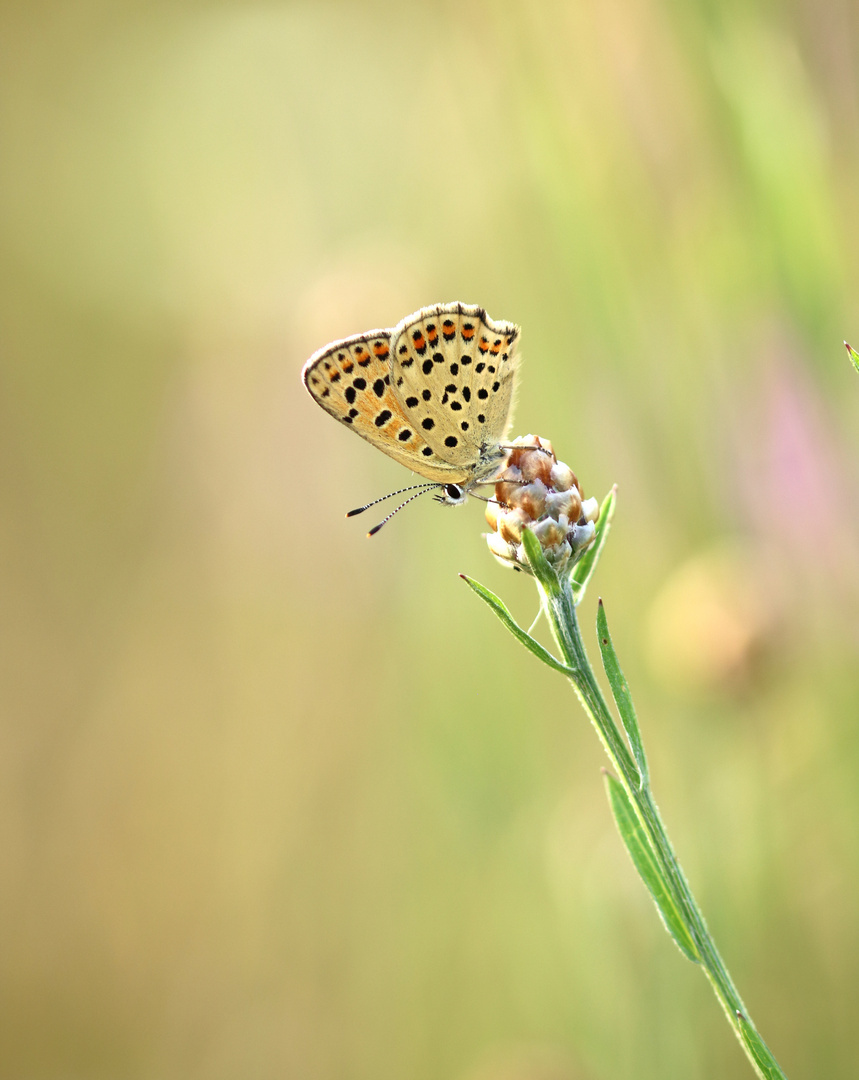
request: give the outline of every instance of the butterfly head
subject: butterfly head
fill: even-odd
[[[435,497],[436,501],[445,506],[459,506],[464,505],[467,500],[468,492],[466,488],[459,484],[449,483],[441,485],[439,491]]]

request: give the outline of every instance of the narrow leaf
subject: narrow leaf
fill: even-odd
[[[604,605],[600,598],[597,613],[597,633],[603,664],[626,735],[638,768],[641,788],[647,787],[649,783],[649,773],[646,757],[635,710],[627,681],[620,666],[609,631]]]
[[[587,586],[595,570],[607,539],[616,505],[617,486],[615,485],[604,499],[601,505],[599,517],[596,523],[596,531],[594,541],[581,558],[574,566],[570,578],[574,594],[574,601],[577,606],[584,597]]]
[[[539,541],[530,528],[522,528],[522,540],[529,563],[534,574],[548,595],[557,595],[560,591],[560,582],[556,572],[546,559]]]
[[[769,1049],[757,1031],[740,1011],[736,1012],[739,1028],[743,1042],[766,1080],[786,1080],[785,1076]]]
[[[682,952],[693,962],[698,962],[697,950],[680,912],[662,875],[654,852],[623,786],[609,773],[605,771],[607,793],[619,832],[634,864],[650,893],[665,926]]]
[[[855,369],[859,372],[859,354],[845,340],[844,344],[848,351],[848,354]]]
[[[518,640],[536,656],[550,667],[568,676],[572,674],[571,670],[558,660],[526,631],[517,624],[502,601],[484,586],[464,575],[459,576],[489,605],[503,623]]]

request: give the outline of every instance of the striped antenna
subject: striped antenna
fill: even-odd
[[[381,502],[405,492],[415,490],[418,488],[426,489],[438,487],[438,483],[425,483],[423,484],[409,486],[390,493],[375,500],[361,507],[349,511],[346,515],[347,518],[358,515],[375,505]]]

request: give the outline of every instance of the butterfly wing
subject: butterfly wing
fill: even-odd
[[[311,356],[303,368],[302,378],[309,392],[323,409],[392,458],[428,479],[446,483],[462,482],[468,478],[468,471],[436,454],[391,389],[390,354],[391,330],[378,330],[331,343]]]
[[[454,465],[473,468],[488,448],[496,447],[505,438],[511,419],[514,387],[519,360],[520,328],[512,323],[491,321],[483,308],[457,303],[427,307],[404,319],[391,333],[391,377],[408,422],[438,456]]]

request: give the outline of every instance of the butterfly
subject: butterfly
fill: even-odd
[[[461,506],[476,487],[492,482],[507,454],[503,444],[510,426],[519,355],[520,328],[511,322],[494,322],[481,307],[458,303],[428,306],[404,318],[395,328],[375,330],[330,343],[313,354],[303,368],[302,378],[309,392],[322,408],[376,447],[427,480],[419,494],[436,489],[438,502]]]

